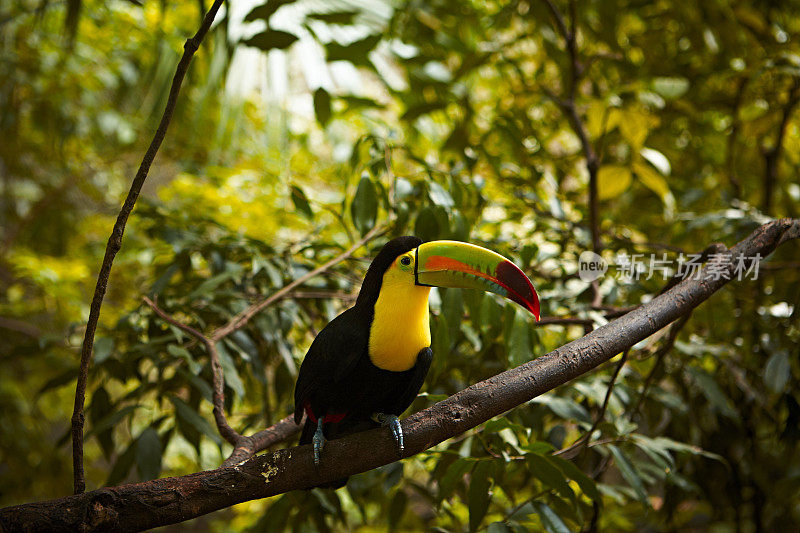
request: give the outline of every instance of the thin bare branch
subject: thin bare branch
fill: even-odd
[[[204,345],[209,355],[212,372],[212,387],[213,395],[212,399],[213,413],[216,425],[221,436],[232,445],[237,446],[243,437],[230,426],[224,413],[225,397],[224,388],[225,384],[224,375],[215,341],[207,337],[197,330],[175,319],[162,310],[149,298],[143,296],[143,301],[162,319],[194,337]]]
[[[205,335],[198,330],[179,321],[158,307],[156,303],[145,295],[142,299],[157,315],[165,321],[197,339],[204,344],[208,344],[210,341]]]
[[[683,316],[671,326],[665,339],[655,354],[655,362],[653,367],[646,377],[640,393],[636,403],[628,412],[628,416],[631,420],[637,414],[652,384],[657,373],[662,366],[666,355],[670,352],[674,345],[681,330],[689,320],[691,316],[691,312]]]
[[[543,0],[551,14],[560,33],[565,42],[570,64],[568,74],[567,95],[559,97],[548,91],[544,92],[563,110],[574,132],[579,138],[586,163],[586,167],[589,174],[588,201],[589,223],[592,240],[592,250],[599,255],[602,248],[600,233],[599,208],[598,175],[600,165],[597,153],[592,143],[587,129],[578,112],[576,101],[577,88],[585,71],[585,67],[580,59],[577,48],[577,9],[574,1],[570,3],[571,17],[571,30],[568,29],[563,15],[552,0]],[[600,304],[599,284],[593,283],[594,303]]]
[[[172,83],[163,115],[149,147],[145,154],[120,212],[108,241],[91,305],[82,348],[71,427],[73,452],[74,494],[81,494],[85,489],[85,477],[83,465],[83,432],[85,420],[84,407],[89,368],[91,361],[95,333],[114,258],[121,247],[125,227],[152,164],[165,136],[175,108],[183,80],[192,58],[211,26],[218,11],[224,0],[215,0],[194,37],[188,39],[184,46],[184,52],[178,64]]]
[[[550,325],[578,325],[583,326],[585,335],[591,332],[594,326],[594,321],[590,319],[586,319],[573,317],[544,317],[534,324],[533,327],[540,327]]]
[[[795,78],[787,100],[782,109],[781,116],[774,143],[771,147],[763,149],[763,155],[765,163],[765,170],[763,184],[763,196],[761,210],[767,215],[771,215],[774,193],[778,180],[778,165],[783,148],[786,129],[789,121],[795,109],[800,101],[800,78]]]
[[[228,323],[214,331],[210,337],[213,341],[217,341],[244,326],[252,318],[264,309],[283,297],[295,288],[312,278],[328,270],[339,263],[347,259],[363,245],[384,232],[386,228],[382,226],[375,226],[347,250],[321,266],[296,279],[264,300],[249,307],[232,318]]]

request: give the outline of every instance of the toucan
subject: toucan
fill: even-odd
[[[519,304],[539,319],[539,299],[530,280],[514,263],[494,252],[482,247],[462,242],[442,240],[423,243],[418,237],[403,236],[386,243],[369,266],[354,306],[337,316],[318,333],[301,364],[295,388],[295,422],[300,425],[304,412],[307,416],[299,444],[313,444],[314,460],[317,466],[326,440],[381,426],[389,427],[398,445],[401,457],[404,449],[403,435],[398,417],[409,407],[419,392],[432,360],[428,297],[432,287],[476,288],[499,294]],[[334,487],[345,485],[346,479],[330,485]]]

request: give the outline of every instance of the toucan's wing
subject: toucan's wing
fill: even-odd
[[[399,395],[394,406],[396,411],[392,414],[400,415],[411,405],[416,398],[419,391],[420,390],[431,365],[433,355],[430,347],[426,347],[419,352],[415,366],[411,370],[412,373],[410,377],[406,388],[401,395]]]
[[[295,388],[295,420],[298,424],[302,417],[304,406],[311,394],[334,386],[353,371],[360,359],[368,356],[368,328],[360,324],[360,317],[353,307],[338,316],[320,331],[308,351],[300,368]]]

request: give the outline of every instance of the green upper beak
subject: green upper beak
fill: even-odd
[[[529,278],[513,263],[499,254],[479,246],[461,242],[441,240],[425,243],[416,248],[415,273],[416,285],[462,288],[475,288],[501,295],[519,304],[530,312],[539,320],[540,316],[538,296]]]

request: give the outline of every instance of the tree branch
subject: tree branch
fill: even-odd
[[[573,1],[570,5],[572,18],[571,23],[571,30],[568,30],[563,15],[551,0],[544,0],[566,45],[570,63],[569,78],[566,98],[557,98],[551,93],[547,93],[562,109],[566,115],[574,132],[579,138],[586,161],[586,165],[589,175],[589,216],[593,251],[599,254],[601,250],[597,177],[599,169],[599,160],[596,152],[590,140],[588,132],[577,110],[576,101],[577,87],[584,73],[585,69],[579,57],[577,49],[577,12]]]
[[[173,114],[182,83],[192,58],[209,29],[224,0],[215,0],[194,37],[188,39],[184,46],[184,52],[178,64],[172,83],[164,112],[159,125],[145,154],[126,198],[117,218],[107,245],[90,308],[90,312],[82,348],[71,427],[73,454],[74,494],[81,494],[85,489],[85,478],[83,464],[83,432],[85,420],[84,407],[86,389],[95,333],[114,258],[121,247],[125,227],[155,157],[162,143]]]
[[[328,442],[319,467],[314,466],[310,445],[285,449],[252,458],[242,463],[180,477],[167,478],[94,491],[43,502],[20,505],[0,510],[0,527],[4,530],[51,530],[64,529],[92,531],[101,530],[135,531],[182,521],[242,502],[315,486],[387,464],[398,459],[396,445],[389,432],[382,428],[352,435]],[[738,259],[753,262],[757,256],[766,257],[781,243],[800,237],[800,220],[782,219],[763,225],[729,251],[714,258],[716,269],[705,268],[698,279],[686,279],[652,300],[585,336],[520,366],[473,385],[449,398],[411,416],[402,422],[406,445],[403,457],[409,457],[481,424],[587,372],[688,313],[726,284],[733,277]]]

